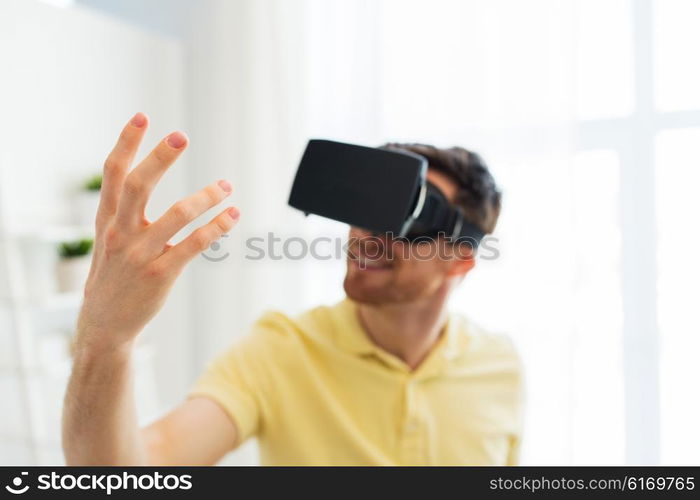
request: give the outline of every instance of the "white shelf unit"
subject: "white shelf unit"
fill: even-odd
[[[0,276],[5,282],[0,284],[4,294],[0,299],[0,304],[9,316],[9,338],[3,339],[15,349],[0,357],[0,378],[8,386],[14,383],[15,387],[0,387],[1,392],[16,395],[9,404],[19,404],[21,409],[14,411],[12,421],[6,422],[0,437],[3,446],[17,449],[20,454],[16,463],[49,464],[61,464],[63,460],[60,439],[62,403],[71,368],[70,348],[75,322],[82,300],[81,292],[57,293],[50,290],[40,296],[28,286],[27,270],[36,267],[38,263],[27,260],[27,246],[40,245],[53,249],[57,256],[58,243],[67,237],[87,237],[83,227],[50,228],[40,235],[26,232],[18,233],[0,229]],[[152,351],[147,344],[140,344],[136,353],[135,368],[143,383],[137,389],[138,407],[148,407],[153,394]],[[41,265],[45,272],[49,267]]]
[[[12,409],[13,421],[7,422],[0,437],[4,443],[25,448],[26,456],[32,463],[42,463],[48,455],[60,455],[60,433],[56,431],[60,424],[60,404],[56,404],[61,396],[70,370],[69,344],[72,327],[81,302],[79,293],[59,294],[46,290],[40,294],[31,288],[31,280],[28,276],[28,270],[47,274],[45,282],[50,283],[52,279],[51,268],[55,261],[50,259],[40,266],[38,261],[31,261],[26,257],[37,258],[28,251],[34,244],[48,254],[64,236],[71,236],[63,231],[54,234],[50,231],[33,234],[27,232],[19,233],[2,228],[0,232],[0,275],[5,281],[2,285],[3,295],[1,300],[9,325],[6,342],[13,347],[11,354],[3,356],[0,362],[0,370],[5,388],[11,396],[10,404],[19,404],[22,410]]]

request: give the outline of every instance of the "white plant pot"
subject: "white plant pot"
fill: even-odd
[[[75,198],[75,204],[74,206],[76,223],[81,226],[92,226],[94,223],[99,203],[100,195],[100,191],[81,191]]]
[[[83,290],[89,272],[91,261],[91,255],[60,259],[57,263],[56,271],[57,285],[58,291],[62,293],[73,292],[77,292]]]
[[[21,251],[25,275],[26,291],[31,298],[42,299],[50,296],[56,292],[56,281],[54,277],[54,270],[56,266],[58,258],[55,242],[51,241],[44,241],[40,239],[32,237],[25,237],[21,239]]]

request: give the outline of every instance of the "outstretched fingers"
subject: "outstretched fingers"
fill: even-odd
[[[153,251],[159,251],[176,233],[205,212],[218,204],[231,194],[232,190],[231,184],[225,180],[213,183],[188,197],[173,204],[164,215],[150,225],[146,230]]]
[[[219,214],[208,223],[192,232],[189,236],[182,241],[171,248],[157,259],[156,262],[160,261],[163,267],[173,271],[179,273],[186,264],[199,254],[204,251],[224,234],[230,231],[237,223],[240,217],[240,213],[238,209],[234,207],[230,207]]]
[[[97,217],[98,227],[116,213],[124,181],[146,131],[148,123],[148,117],[140,112],[135,114],[122,131],[116,144],[104,163],[100,202]]]
[[[185,149],[188,143],[188,137],[180,131],[172,133],[163,139],[139,165],[130,172],[124,181],[117,214],[117,222],[120,228],[127,231],[141,227],[143,220],[145,208],[151,193],[159,180],[165,172],[176,160]]]

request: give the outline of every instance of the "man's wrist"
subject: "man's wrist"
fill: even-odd
[[[115,332],[100,332],[89,329],[83,328],[77,331],[72,349],[73,357],[76,362],[82,361],[88,363],[92,360],[119,359],[129,358],[133,350],[134,339],[122,340],[126,337]]]

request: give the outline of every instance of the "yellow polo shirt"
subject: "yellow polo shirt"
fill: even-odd
[[[521,392],[522,385],[519,359],[508,337],[485,332],[462,317],[451,314],[444,332],[425,360],[414,372],[404,362],[373,344],[358,321],[355,303],[347,299],[332,307],[318,307],[294,318],[278,313],[267,313],[254,325],[250,334],[214,360],[196,384],[191,395],[208,397],[219,403],[235,422],[241,442],[254,435],[258,438],[262,465],[359,465],[516,464],[520,438]]]

